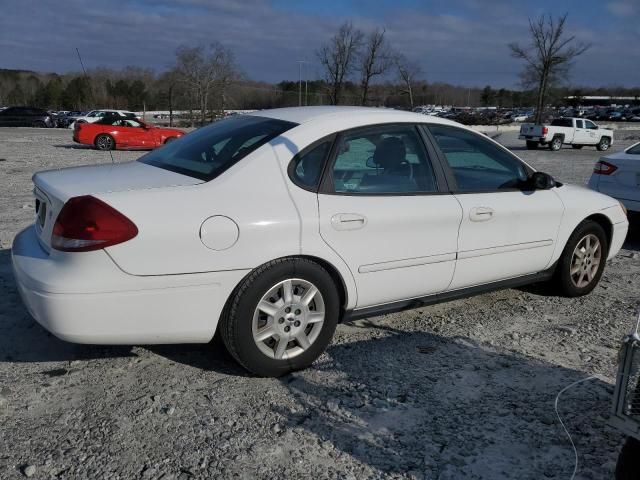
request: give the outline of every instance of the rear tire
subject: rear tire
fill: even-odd
[[[95,147],[99,150],[105,151],[109,150],[113,150],[115,147],[115,142],[113,138],[109,135],[105,134],[100,134],[95,138],[94,143]]]
[[[538,149],[539,143],[534,141],[526,141],[526,146],[528,150],[534,150]]]
[[[332,339],[339,318],[340,302],[336,286],[330,274],[321,266],[307,259],[295,258],[283,258],[268,263],[258,268],[246,277],[231,295],[220,319],[220,333],[229,353],[246,369],[260,376],[277,377],[309,366],[322,354]]]
[[[611,143],[609,138],[607,137],[602,137],[600,141],[596,146],[596,147],[598,151],[605,151],[609,149]]]
[[[575,149],[577,149],[578,150],[583,148],[583,145],[578,145],[572,144],[572,148]]]
[[[552,151],[558,151],[562,148],[563,140],[561,137],[554,137],[550,143],[549,144],[549,149]]]
[[[603,272],[608,254],[608,241],[604,229],[596,221],[586,220],[579,224],[570,237],[564,249],[558,262],[554,276],[554,282],[559,293],[565,296],[572,297],[582,296],[591,292],[599,282]]]

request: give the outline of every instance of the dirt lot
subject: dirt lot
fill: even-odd
[[[10,269],[10,247],[13,236],[33,220],[30,176],[37,170],[110,161],[109,154],[73,146],[67,130],[0,129],[0,432],[0,478],[162,478],[327,478],[512,479],[569,478],[574,466],[574,453],[554,414],[554,397],[564,386],[595,373],[599,377],[567,391],[560,400],[560,411],[575,441],[580,461],[577,479],[610,479],[623,437],[607,426],[618,341],[631,326],[640,298],[640,234],[633,232],[621,253],[609,264],[601,283],[591,295],[578,299],[557,298],[538,288],[503,291],[441,305],[341,325],[329,351],[310,369],[279,379],[261,379],[248,376],[220,349],[212,346],[95,347],[67,344],[49,335],[32,320],[21,305]],[[533,165],[565,182],[585,183],[599,154],[596,150],[526,151],[512,132],[497,138]],[[640,138],[640,132],[622,132],[614,151]],[[114,152],[115,161],[135,159],[140,153]]]

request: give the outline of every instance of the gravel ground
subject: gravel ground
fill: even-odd
[[[35,323],[21,305],[10,269],[10,247],[13,236],[33,220],[30,176],[40,169],[109,162],[109,154],[72,146],[69,131],[0,128],[0,414],[0,478],[146,478],[150,479],[233,478],[321,478],[512,479],[569,478],[575,465],[573,451],[553,412],[555,396],[564,386],[593,374],[598,378],[578,385],[561,396],[559,409],[575,441],[580,461],[577,479],[611,478],[623,436],[607,426],[619,339],[631,328],[640,284],[640,233],[632,233],[620,254],[610,263],[600,284],[591,295],[578,299],[557,298],[538,287],[498,292],[421,309],[341,325],[330,348],[310,369],[278,379],[253,378],[236,366],[219,345],[100,347],[72,345],[55,339]],[[497,138],[537,168],[565,182],[585,183],[599,154],[596,150],[526,151],[512,132]],[[640,132],[626,131],[615,150],[640,139]],[[113,152],[116,162],[137,158],[140,152]]]

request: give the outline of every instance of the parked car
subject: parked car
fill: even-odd
[[[72,139],[77,143],[94,146],[99,150],[128,149],[143,149],[150,150],[170,142],[184,135],[182,130],[167,128],[159,128],[132,118],[127,118],[119,116],[107,116],[94,123],[80,123],[76,122]]]
[[[308,366],[327,348],[339,321],[368,317],[533,282],[553,281],[556,293],[573,297],[587,294],[598,284],[607,260],[619,252],[629,225],[619,201],[582,187],[562,184],[531,167],[490,138],[449,120],[396,110],[349,107],[303,107],[260,111],[217,121],[129,163],[52,170],[35,174],[36,222],[15,236],[11,260],[19,291],[29,311],[39,323],[61,339],[79,343],[102,344],[207,343],[218,329],[228,350],[245,368],[259,375],[276,376]]]
[[[102,109],[100,110],[93,110],[85,115],[81,116],[75,118],[73,122],[69,124],[69,128],[74,128],[76,123],[92,123],[96,122],[101,119],[108,116],[119,116],[125,118],[131,118],[136,119],[138,118],[134,112],[127,111],[123,110],[116,110]]]
[[[615,475],[616,480],[636,480],[640,475],[640,350],[639,319],[634,330],[623,339],[618,358],[618,369],[613,399],[612,412],[610,419],[611,424],[626,436],[626,440],[618,458]]]
[[[52,116],[47,112],[41,109],[29,107],[10,107],[0,111],[0,126],[5,127],[35,127],[44,128],[53,127],[55,124]]]
[[[589,120],[578,118],[564,118],[558,118],[553,120],[550,125],[544,124],[523,124],[520,129],[519,139],[525,140],[528,149],[537,149],[539,145],[548,146],[549,149],[555,151],[560,150],[563,144],[570,144],[574,149],[579,149],[585,146],[594,146],[600,151],[606,151],[613,143],[613,131],[608,129],[604,129]]]
[[[621,201],[629,211],[640,213],[640,141],[621,152],[602,157],[596,164],[594,170],[588,184],[591,189],[607,194]]]
[[[76,119],[85,116],[87,112],[75,111],[70,111],[63,115],[59,115],[57,119],[56,126],[59,128],[69,128],[70,125],[74,123]]]

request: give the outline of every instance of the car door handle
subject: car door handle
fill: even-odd
[[[470,220],[476,222],[488,221],[488,220],[492,219],[494,214],[494,210],[488,207],[474,207],[470,212]]]
[[[361,228],[365,226],[367,222],[367,218],[363,215],[350,213],[342,213],[333,215],[331,219],[331,223],[334,229],[339,230],[353,230]]]

